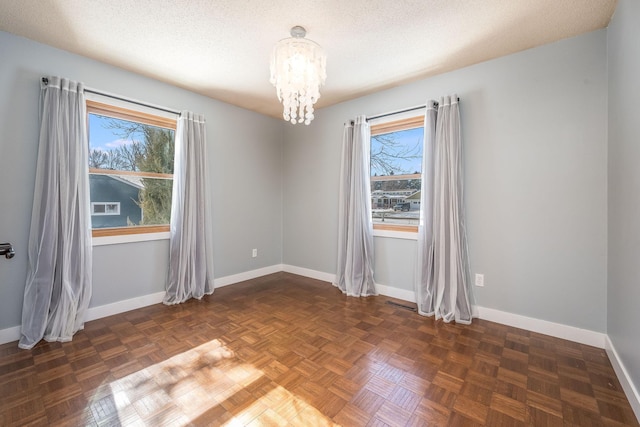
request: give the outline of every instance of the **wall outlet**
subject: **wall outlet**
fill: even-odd
[[[256,249],[252,249],[252,258],[253,258],[257,257],[258,254],[258,250]]]
[[[475,277],[475,285],[479,287],[484,287],[484,274],[476,274]]]

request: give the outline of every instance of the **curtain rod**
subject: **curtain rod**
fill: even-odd
[[[179,116],[181,113],[178,111],[164,107],[155,105],[154,104],[146,103],[121,96],[102,91],[87,87],[85,87],[84,90],[86,92],[95,94],[130,103],[166,112]],[[42,81],[46,86],[48,83],[48,78],[43,76]]]
[[[425,105],[421,105],[414,107],[404,109],[390,112],[377,115],[369,117],[366,118],[367,121],[390,116],[403,113],[422,109],[426,108],[426,103]],[[434,101],[435,105],[439,105],[437,101]],[[458,96],[457,100],[459,103],[460,99]]]

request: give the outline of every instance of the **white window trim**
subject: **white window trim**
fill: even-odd
[[[160,240],[168,240],[170,237],[170,232],[161,232],[157,233],[144,233],[134,234],[120,235],[97,237],[92,237],[92,246],[101,246],[119,244],[133,243]]]
[[[417,241],[418,233],[416,232],[398,231],[394,230],[390,230],[376,229],[374,227],[373,234],[374,237],[387,238],[402,239],[409,240],[413,240]]]

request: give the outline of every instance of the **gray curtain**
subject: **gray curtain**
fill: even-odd
[[[416,292],[419,314],[433,316],[446,322],[471,323],[473,317],[477,317],[471,287],[465,224],[463,189],[462,148],[459,107],[457,95],[441,97],[439,104],[433,100],[427,103],[424,131],[424,150],[422,171],[421,218],[418,234],[418,258],[416,280]]]
[[[344,293],[350,296],[364,296],[377,295],[373,273],[373,228],[371,214],[370,183],[370,130],[365,116],[358,116],[352,124],[347,124],[344,126],[339,198],[338,239],[338,254],[336,280],[334,284]]]
[[[170,231],[170,254],[167,290],[163,302],[168,305],[181,303],[191,298],[201,299],[205,294],[212,294],[214,290],[212,235],[212,214],[210,204],[211,194],[208,189],[205,117],[189,112],[183,112],[178,119],[176,135],[176,145]]]
[[[91,296],[92,266],[91,226],[89,208],[88,147],[86,127],[86,111],[83,84],[56,77],[49,77],[41,84],[40,101],[40,134],[28,253],[28,270],[23,303],[20,348],[30,349],[43,338],[48,341],[70,341],[74,333],[83,328],[85,315]]]

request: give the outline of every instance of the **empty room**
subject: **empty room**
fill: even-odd
[[[640,84],[640,3],[634,0],[336,1],[0,0],[0,426],[639,426],[640,410],[640,149]]]

